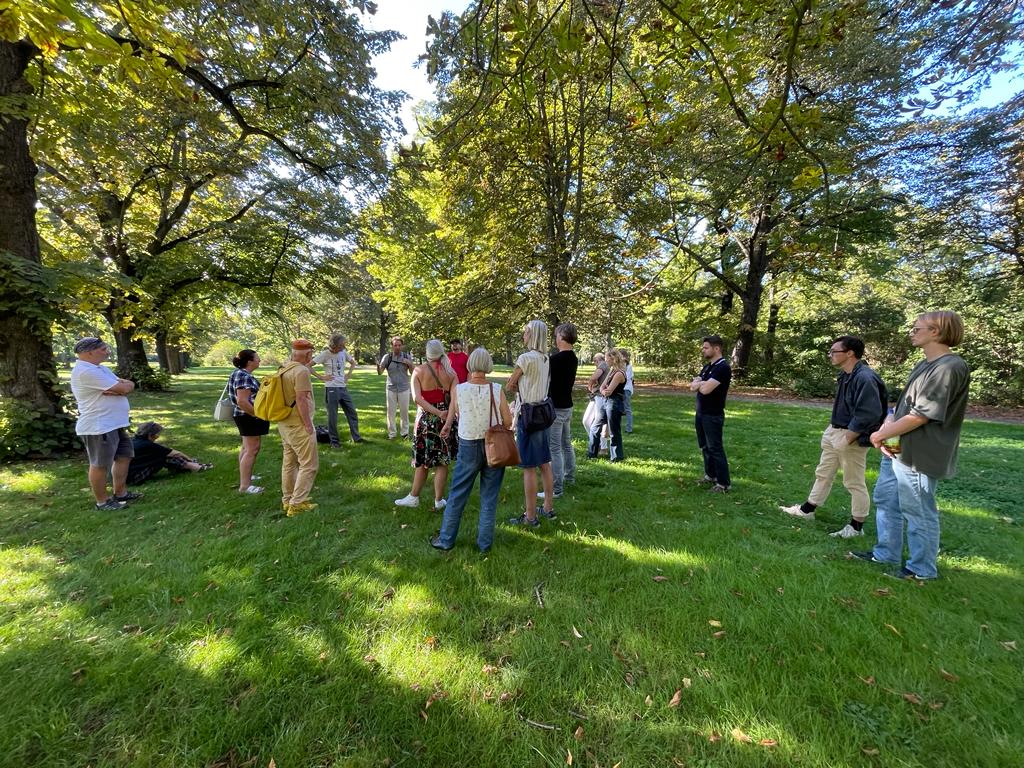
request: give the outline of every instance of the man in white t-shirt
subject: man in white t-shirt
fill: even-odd
[[[134,390],[134,384],[131,380],[119,378],[109,369],[101,365],[110,355],[110,347],[98,337],[85,337],[76,343],[74,350],[78,358],[71,375],[71,388],[78,405],[79,415],[75,432],[82,440],[86,448],[89,464],[88,477],[98,510],[110,511],[124,508],[129,502],[142,497],[141,493],[126,491],[126,480],[130,463],[134,453],[132,441],[127,431],[129,424],[129,403],[126,395]],[[107,473],[112,476],[112,496],[107,491]]]
[[[359,432],[357,411],[347,388],[347,378],[355,368],[355,360],[346,350],[347,341],[344,335],[336,334],[331,336],[328,348],[312,358],[312,365],[324,365],[324,374],[318,377],[325,382],[325,401],[328,420],[328,428],[331,448],[340,448],[340,439],[338,431],[338,410],[340,405],[346,416],[353,443],[365,442]]]

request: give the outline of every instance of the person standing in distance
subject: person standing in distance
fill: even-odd
[[[469,355],[463,350],[463,343],[461,339],[456,338],[449,341],[449,347],[450,351],[447,356],[459,383],[465,383],[468,379],[469,374],[468,367],[468,363]]]
[[[702,355],[707,361],[698,375],[689,383],[689,389],[696,393],[696,404],[695,427],[698,445],[703,454],[704,475],[699,483],[710,487],[713,492],[726,493],[732,487],[728,463],[723,444],[723,431],[725,416],[725,403],[731,380],[731,368],[727,359],[723,356],[724,342],[718,334],[702,338]]]
[[[842,471],[844,485],[851,496],[851,519],[843,528],[828,535],[847,539],[863,535],[863,525],[871,508],[865,477],[867,452],[870,447],[869,435],[880,426],[885,415],[887,395],[885,386],[881,379],[863,360],[864,342],[858,337],[846,335],[834,339],[827,353],[831,364],[841,369],[829,425],[820,439],[821,455],[815,474],[815,481],[806,501],[801,505],[780,506],[781,510],[792,516],[806,520],[815,520],[815,510],[827,500],[837,472]]]
[[[883,455],[874,493],[877,521],[877,543],[872,551],[848,553],[854,558],[900,566],[886,575],[904,579],[927,580],[938,578],[937,560],[940,538],[939,515],[935,497],[939,480],[953,477],[956,472],[960,435],[968,399],[970,376],[966,362],[950,350],[962,343],[964,328],[960,315],[951,311],[933,311],[918,316],[910,330],[911,343],[925,354],[913,370],[891,416],[870,437],[871,444],[880,449]],[[905,528],[909,557],[903,565],[903,538]],[[890,442],[898,436],[898,447]]]
[[[331,448],[340,448],[340,438],[338,430],[338,414],[339,406],[344,411],[353,443],[360,443],[364,442],[359,432],[357,411],[347,387],[347,380],[355,368],[355,360],[346,348],[347,340],[345,336],[340,334],[333,334],[330,338],[328,347],[313,358],[312,365],[324,365],[324,375],[318,377],[325,382],[325,403],[328,419],[328,429]]]
[[[394,439],[396,435],[396,424],[395,417],[396,411],[400,414],[401,438],[409,437],[409,404],[411,387],[410,380],[411,371],[415,368],[415,363],[411,355],[403,351],[404,340],[399,336],[393,336],[391,340],[391,351],[385,354],[377,366],[377,375],[387,372],[386,400],[387,426],[388,439]]]
[[[76,432],[85,445],[89,463],[88,478],[97,510],[110,511],[123,509],[128,502],[141,498],[143,494],[127,491],[126,483],[129,466],[134,455],[133,445],[128,433],[130,404],[126,395],[134,390],[134,382],[116,376],[114,372],[100,364],[110,356],[110,347],[98,337],[84,337],[75,344],[74,351],[78,358],[71,375],[71,388],[79,410]],[[109,472],[112,480],[112,494],[107,493],[107,478]]]

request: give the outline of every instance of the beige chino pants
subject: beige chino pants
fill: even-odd
[[[821,506],[827,500],[837,472],[841,470],[843,475],[843,484],[851,496],[851,515],[854,519],[865,520],[870,510],[870,500],[867,490],[865,475],[868,449],[855,443],[848,443],[849,430],[837,428],[830,425],[825,431],[821,440],[821,456],[815,472],[815,481],[807,500],[816,506]]]
[[[315,433],[309,434],[301,424],[291,425],[279,422],[278,429],[282,442],[283,451],[281,483],[282,491],[282,503],[285,505],[302,503],[309,498],[318,471],[319,459]]]

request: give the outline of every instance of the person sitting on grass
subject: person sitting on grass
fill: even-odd
[[[185,472],[204,472],[214,467],[209,463],[203,463],[157,442],[159,436],[164,427],[156,422],[148,421],[139,425],[133,440],[134,455],[128,468],[127,483],[131,485],[138,485],[150,479],[164,468],[173,474]]]
[[[439,534],[430,540],[431,546],[442,551],[450,550],[455,544],[463,511],[471,493],[476,477],[480,475],[480,510],[477,531],[477,545],[480,551],[486,553],[492,547],[499,494],[505,467],[493,467],[488,464],[485,449],[485,436],[490,426],[500,423],[510,430],[514,421],[501,384],[488,383],[486,376],[493,371],[493,359],[484,347],[477,347],[468,357],[468,381],[457,385],[441,434],[444,439],[452,432],[455,422],[459,440],[457,458],[448,499]]]

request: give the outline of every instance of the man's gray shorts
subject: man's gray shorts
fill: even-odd
[[[80,436],[85,446],[90,466],[110,468],[117,458],[132,458],[134,454],[133,444],[126,428],[119,428],[103,434]]]

